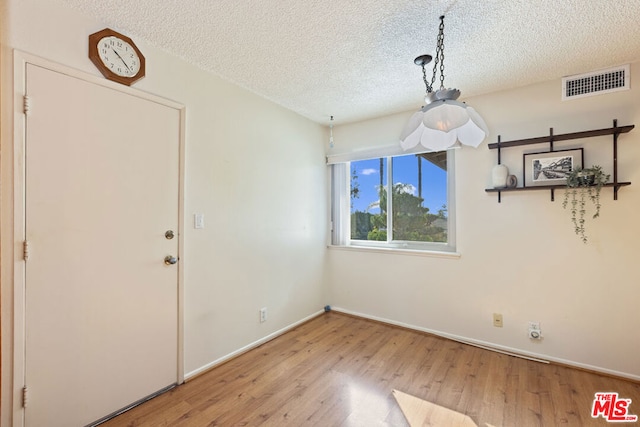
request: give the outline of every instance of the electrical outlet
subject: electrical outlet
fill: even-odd
[[[496,327],[503,327],[503,318],[502,314],[497,313],[493,313],[493,326]]]
[[[261,308],[259,312],[260,316],[260,322],[262,323],[266,321],[267,319],[267,308],[265,307],[263,308]]]
[[[528,330],[528,337],[531,339],[537,340],[541,340],[542,338],[541,334],[540,323],[538,322],[530,322],[532,321],[528,322],[529,327]]]

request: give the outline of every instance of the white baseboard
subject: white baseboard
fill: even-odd
[[[480,340],[460,336],[375,316],[365,314],[337,307],[330,307],[333,311],[380,322],[409,329],[427,333],[462,343],[501,353],[542,363],[548,363],[552,362],[577,368],[640,382],[640,376],[573,361],[525,351]],[[197,369],[185,374],[185,380],[191,379],[211,369],[263,344],[324,313],[324,311],[320,310],[292,324],[270,334],[265,337],[211,362]]]
[[[484,341],[474,339],[408,324],[392,320],[331,306],[331,310],[341,313],[372,320],[392,325],[427,333],[452,340],[458,342],[490,350],[543,363],[548,363],[552,362],[577,368],[640,382],[640,376],[628,373],[617,371],[573,361],[525,351]]]
[[[292,324],[270,334],[261,339],[247,345],[235,351],[213,361],[197,369],[185,374],[185,380],[187,381],[223,363],[259,346],[275,338],[308,321],[324,313],[324,310],[320,310]]]

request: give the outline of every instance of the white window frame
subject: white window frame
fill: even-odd
[[[456,225],[455,182],[455,150],[447,150],[447,242],[420,242],[391,240],[390,232],[387,241],[351,240],[350,181],[351,161],[356,161],[374,158],[386,158],[387,193],[391,194],[389,187],[392,183],[392,165],[391,158],[416,153],[380,153],[376,155],[363,156],[353,155],[341,156],[328,160],[331,166],[331,199],[332,203],[331,220],[332,227],[331,232],[331,246],[342,247],[380,249],[396,251],[414,251],[438,253],[456,253]],[[387,197],[387,212],[391,212],[392,197]],[[392,215],[388,215],[388,221],[392,221]],[[392,224],[388,224],[390,227],[392,231]]]

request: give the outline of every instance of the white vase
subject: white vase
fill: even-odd
[[[507,185],[507,181],[509,173],[508,169],[504,164],[499,164],[494,167],[492,171],[492,179],[494,188],[505,188]]]

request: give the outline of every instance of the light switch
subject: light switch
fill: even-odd
[[[204,227],[204,214],[200,213],[196,213],[195,215],[194,213],[194,228],[197,229],[203,229]]]

